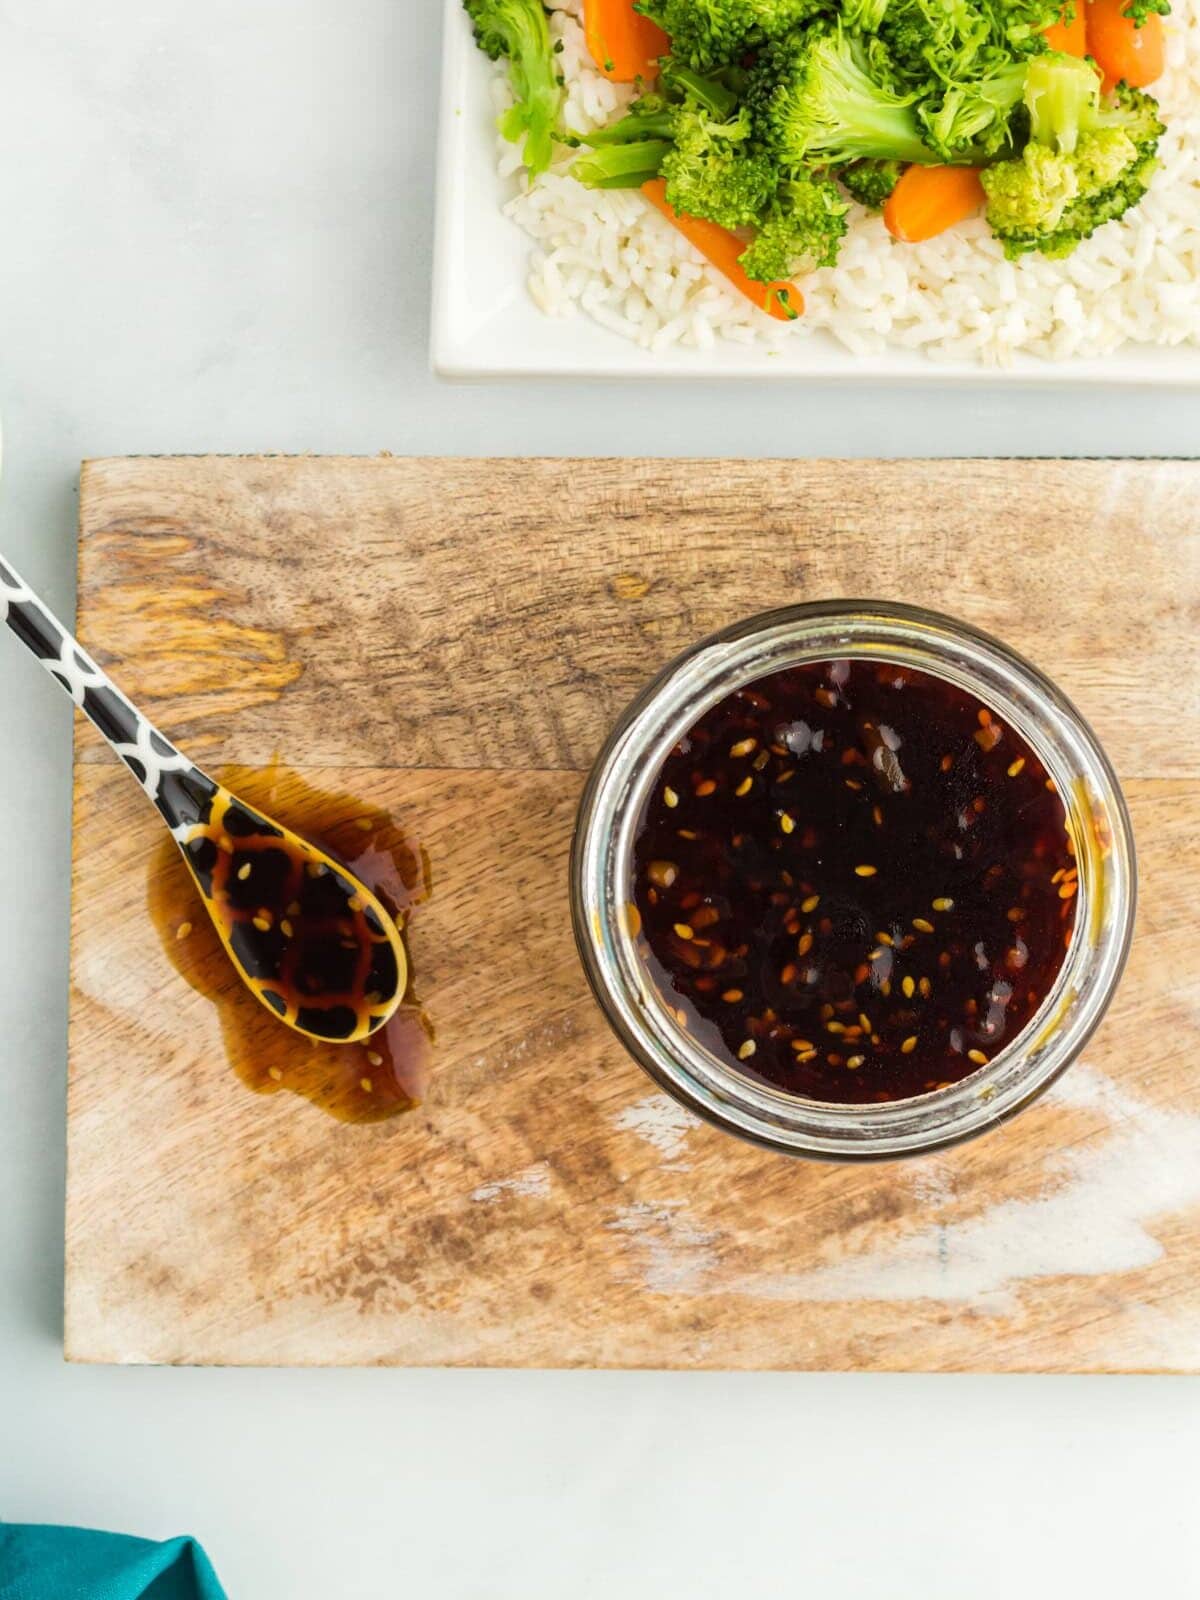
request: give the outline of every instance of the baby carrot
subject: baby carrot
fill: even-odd
[[[1085,0],[1066,0],[1059,21],[1043,31],[1050,50],[1083,58],[1088,54],[1085,9]],[[1067,21],[1068,12],[1072,14]]]
[[[1106,90],[1123,80],[1134,88],[1145,88],[1157,80],[1164,68],[1164,38],[1161,16],[1150,13],[1140,28],[1124,12],[1129,0],[1086,0],[1086,30],[1088,50],[1104,74]]]
[[[901,177],[884,207],[883,215],[886,227],[893,237],[903,242],[916,243],[936,236],[977,211],[986,199],[976,169],[967,167],[910,165]]]
[[[632,82],[639,77],[651,82],[658,74],[658,58],[669,50],[669,37],[652,21],[633,10],[632,0],[585,0],[584,19],[586,42],[595,64],[604,76],[615,82]]]
[[[795,320],[804,310],[804,299],[794,284],[783,281],[768,284],[749,279],[738,259],[746,248],[745,242],[732,232],[712,222],[676,212],[666,200],[666,181],[655,178],[642,185],[642,193],[740,292],[765,312],[779,320]]]

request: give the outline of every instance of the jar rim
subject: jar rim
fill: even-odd
[[[844,1161],[879,1160],[927,1153],[978,1135],[1015,1115],[1048,1088],[1077,1057],[1099,1023],[1119,981],[1131,941],[1136,895],[1136,857],[1129,814],[1114,770],[1090,725],[1052,681],[1011,647],[973,625],[922,607],[875,600],[838,599],[785,606],[745,618],[694,643],[661,670],[621,714],[593,765],[580,802],[570,862],[570,896],[575,940],[590,986],[616,1036],[659,1086],[701,1117],[747,1140],[793,1155]],[[675,742],[715,703],[758,678],[806,662],[857,659],[895,662],[953,683],[973,694],[1026,740],[1055,779],[1080,861],[1075,933],[1051,988],[1033,1017],[987,1064],[950,1087],[883,1104],[847,1105],[789,1095],[732,1069],[682,1028],[642,965],[628,917],[632,902],[632,842],[644,802]]]

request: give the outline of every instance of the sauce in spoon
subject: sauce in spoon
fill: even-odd
[[[228,1060],[243,1083],[260,1094],[286,1090],[308,1100],[339,1120],[363,1123],[384,1120],[412,1109],[423,1098],[431,1027],[408,981],[389,1020],[369,1037],[339,1042],[326,1038],[302,1038],[279,1024],[271,1004],[256,1004],[230,962],[226,940],[206,914],[201,885],[191,880],[166,836],[150,863],[148,907],[166,955],[190,986],[216,1005]],[[283,823],[294,822],[317,845],[317,855],[302,857],[304,883],[314,886],[306,903],[319,907],[324,875],[308,875],[310,860],[333,863],[331,870],[348,870],[401,928],[430,894],[429,862],[395,815],[346,794],[320,791],[294,772],[276,765],[268,770],[235,768],[222,771],[223,784]],[[358,974],[366,951],[343,951],[335,935],[327,966],[322,965],[323,943],[317,932],[302,941],[287,913],[289,891],[268,875],[278,874],[283,885],[291,882],[294,868],[273,860],[274,835],[231,836],[236,848],[214,860],[217,878],[228,885],[233,934],[242,942],[247,924],[256,940],[242,945],[247,958],[276,963],[274,975],[255,980],[277,988],[282,973],[295,1004],[314,999],[314,991],[299,992],[306,979],[320,978],[319,1002],[334,1011],[349,981],[365,997]],[[292,938],[272,939],[272,928],[254,928],[254,914],[281,902],[282,916],[292,924]],[[261,847],[245,842],[262,838]]]

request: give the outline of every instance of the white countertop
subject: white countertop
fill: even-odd
[[[1195,1521],[1200,1385],[1193,1381],[321,1371],[228,1371],[67,1368],[60,1349],[71,717],[59,692],[12,640],[0,643],[0,1014],[6,1023],[0,1070],[0,1515],[202,1538],[234,1600],[622,1596],[1008,1597],[1009,1593],[1184,1596],[1200,1587]],[[0,546],[62,612],[71,615],[77,472],[82,456],[143,452],[282,451],[501,454],[1188,454],[1200,439],[1200,395],[848,389],[573,386],[446,389],[427,376],[426,360],[438,21],[436,0],[213,0],[202,6],[131,0],[0,5],[2,385],[5,454]]]

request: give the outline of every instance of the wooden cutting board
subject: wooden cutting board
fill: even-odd
[[[428,1093],[419,1110],[374,1126],[341,1125],[287,1091],[252,1094],[227,1064],[215,1008],[180,979],[147,915],[147,862],[157,858],[159,823],[89,729],[81,731],[75,796],[66,1327],[70,1358],[124,1362],[1066,1370],[1200,1369],[1200,850],[1200,464],[1095,462],[787,463],[206,458],[93,461],[82,472],[79,614],[82,638],[156,720],[207,766],[266,768],[278,754],[311,785],[398,812],[427,850],[434,891],[410,927],[414,970],[436,1034]],[[1085,1058],[1050,1096],[1000,1131],[936,1158],[869,1168],[815,1166],[759,1151],[694,1121],[657,1092],[609,1035],[578,970],[567,914],[566,855],[582,778],[610,722],[646,677],[689,641],[741,615],[785,601],[860,594],[926,602],[993,630],[1047,669],[1095,724],[1126,784],[1141,853],[1138,937],[1121,991]]]

